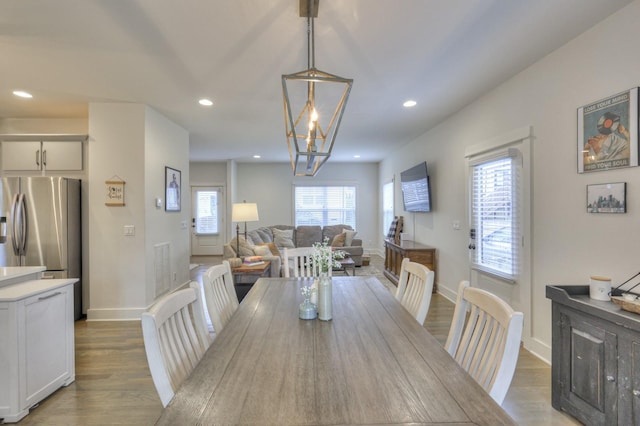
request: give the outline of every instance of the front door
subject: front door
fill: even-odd
[[[218,186],[191,186],[192,213],[191,255],[222,255],[226,236],[224,229],[224,212],[226,211],[223,193],[223,188]]]

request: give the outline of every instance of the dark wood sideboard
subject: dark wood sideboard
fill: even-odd
[[[614,302],[593,300],[589,298],[589,285],[574,286],[546,286],[546,297],[552,300],[552,404],[554,408],[570,414],[586,425],[640,425],[640,315],[621,310]]]
[[[385,254],[384,275],[393,283],[397,286],[399,278],[402,262],[404,258],[409,258],[410,261],[422,264],[426,266],[436,274],[436,248],[424,245],[411,241],[402,241],[398,244],[390,240],[385,240]],[[434,279],[433,293],[436,293],[436,280]]]

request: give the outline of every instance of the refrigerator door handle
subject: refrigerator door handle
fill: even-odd
[[[11,227],[11,239],[13,251],[14,255],[18,256],[19,255],[18,251],[17,228],[16,218],[17,220],[17,213],[16,211],[18,207],[18,194],[15,194],[12,201],[10,213]]]
[[[15,224],[18,228],[19,234],[18,232],[19,237],[17,242],[18,244],[18,252],[17,254],[22,256],[26,255],[27,229],[27,224],[25,200],[25,193],[20,193],[18,197],[17,208],[17,212],[18,220]]]

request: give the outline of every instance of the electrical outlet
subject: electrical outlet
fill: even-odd
[[[125,225],[124,228],[124,235],[127,236],[134,236],[135,234],[135,226],[133,225]]]
[[[459,220],[455,220],[452,222],[452,226],[454,230],[460,230],[460,222]]]

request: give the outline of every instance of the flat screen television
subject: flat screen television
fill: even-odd
[[[430,188],[426,162],[423,162],[401,173],[401,187],[405,212],[431,212],[431,207]]]

